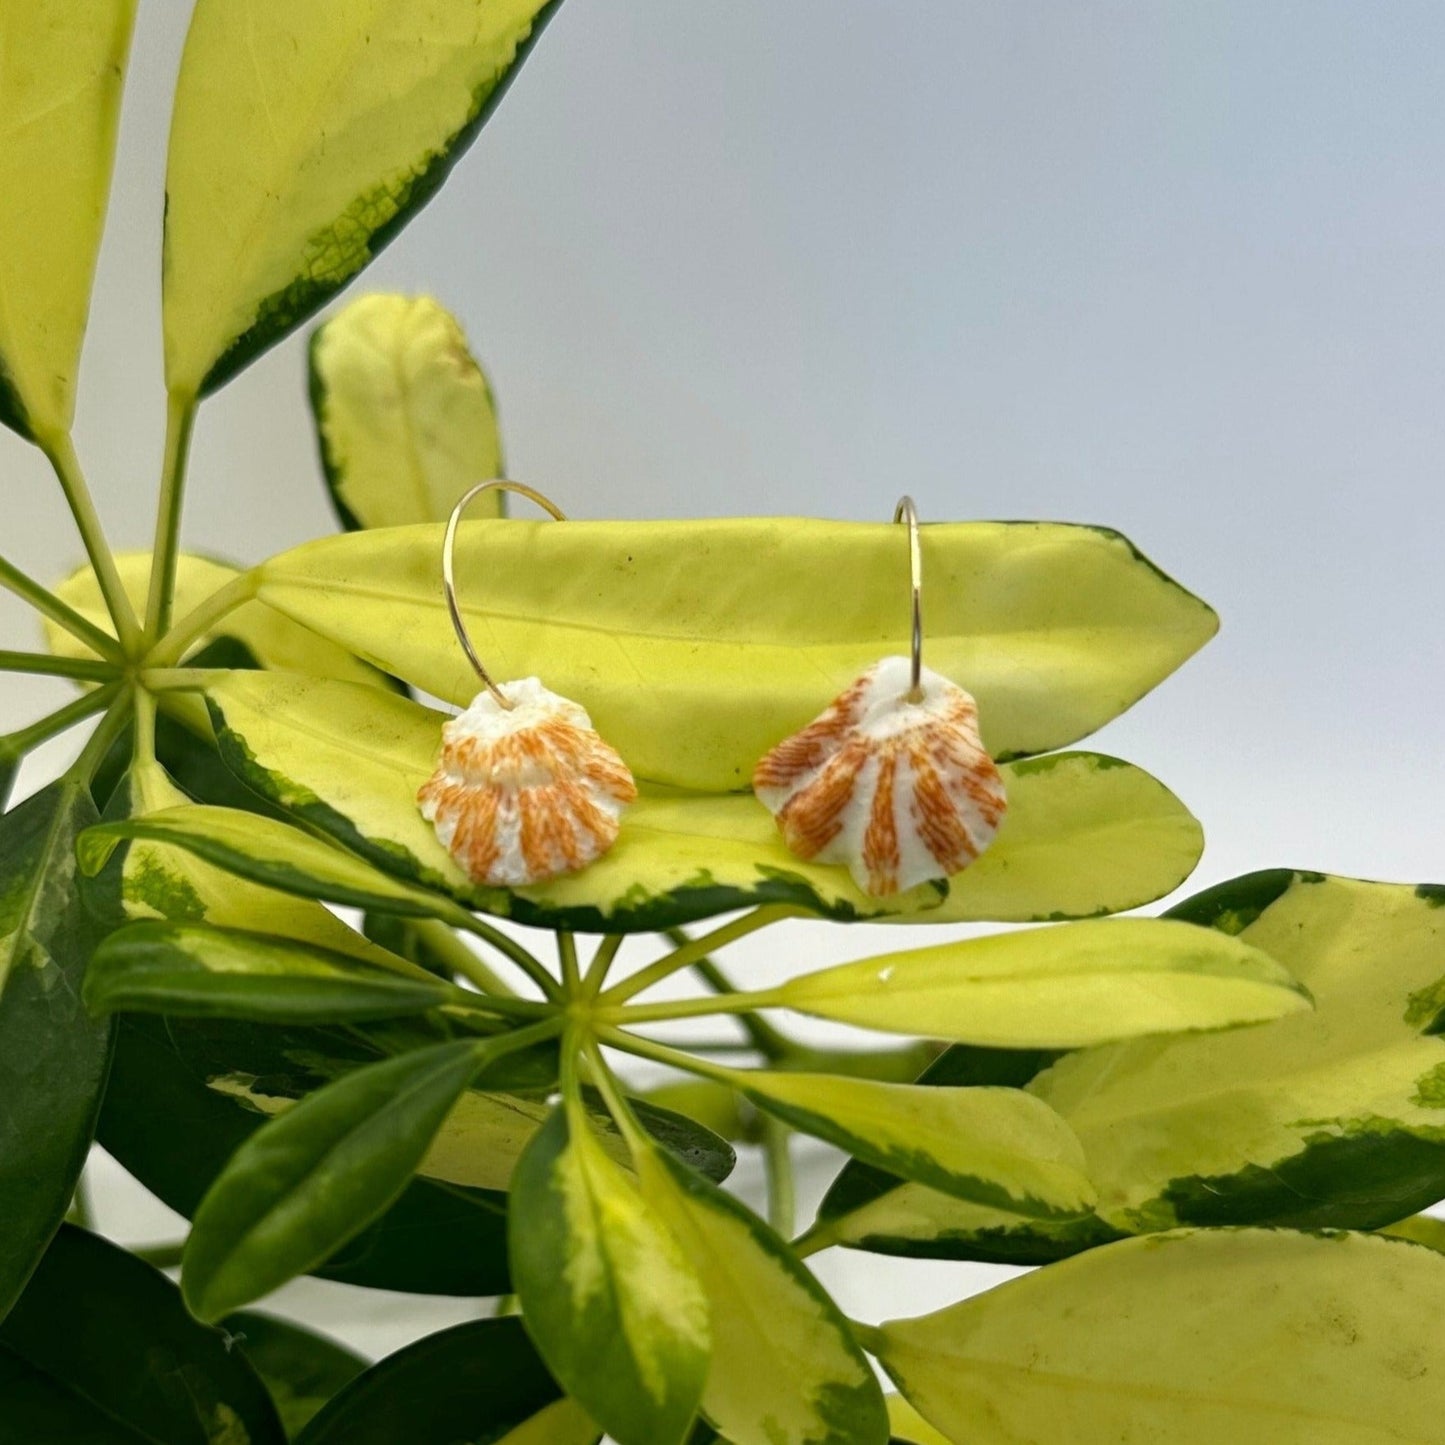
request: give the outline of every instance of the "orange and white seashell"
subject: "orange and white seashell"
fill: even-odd
[[[582,869],[608,850],[618,837],[622,808],[638,796],[632,774],[618,753],[596,733],[584,708],[545,689],[536,677],[502,684],[500,689],[512,706],[509,711],[484,690],[465,711],[444,725],[440,765],[417,795],[423,816],[434,825],[439,840],[474,882],[495,886],[521,886]]]
[[[869,669],[812,723],[774,748],[758,765],[752,782],[757,796],[775,816],[789,849],[804,859],[845,864],[861,890],[882,897],[958,872],[976,859],[992,839],[1008,807],[1001,775],[981,743],[975,699],[951,681],[924,667],[917,701],[910,698],[910,659],[889,656]]]

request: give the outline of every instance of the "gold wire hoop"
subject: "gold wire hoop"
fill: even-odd
[[[475,485],[459,499],[451,512],[444,536],[442,562],[443,587],[452,625],[465,654],[479,677],[497,704],[505,710],[512,710],[513,706],[493,681],[475,649],[461,612],[455,581],[455,542],[459,524],[466,507],[479,496],[493,490],[510,492],[528,499],[559,521],[566,521],[565,514],[549,499],[531,487],[508,480],[493,480]]]
[[[906,698],[911,702],[920,702],[923,696],[922,679],[923,620],[922,615],[922,562],[917,509],[911,496],[904,495],[898,502],[893,517],[893,523],[906,522],[909,535],[911,606],[910,688]]]

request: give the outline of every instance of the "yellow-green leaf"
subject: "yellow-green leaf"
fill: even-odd
[[[979,862],[942,889],[930,884],[889,899],[870,898],[856,889],[844,868],[805,863],[786,849],[770,816],[751,795],[692,794],[652,787],[625,813],[618,845],[579,874],[516,890],[477,888],[460,872],[416,807],[416,793],[435,766],[445,716],[397,695],[288,676],[234,673],[207,691],[224,760],[250,788],[394,874],[447,893],[468,905],[541,926],[587,931],[647,931],[762,903],[786,903],[841,920],[932,910],[920,916],[941,921],[989,919],[1020,921],[1133,907],[1174,886],[1198,857],[1198,825],[1168,791],[1137,768],[1086,753],[1005,765],[1013,806],[998,839]]]
[[[168,162],[164,276],[166,375],[171,390],[190,396],[212,390],[311,314],[365,265],[435,191],[487,117],[557,0],[348,0],[198,0],[185,47],[176,97]]]
[[[1184,1225],[1282,1224],[1300,1227],[1380,1228],[1445,1197],[1445,1041],[1437,1031],[1445,981],[1445,891],[1272,870],[1232,880],[1176,907],[1174,916],[1258,947],[1283,963],[1312,993],[1316,1008],[1255,1029],[1222,1034],[1148,1039],[1082,1050],[1041,1073],[1028,1087],[1068,1119],[1084,1146],[1101,1197],[1096,1218],[1064,1223],[1030,1220],[969,1204],[909,1182],[875,1198],[839,1200],[819,1233],[825,1240],[889,1252],[1032,1263],[1068,1255],[1114,1238]]]
[[[711,1080],[685,1078],[648,1090],[643,1097],[649,1102],[699,1122],[725,1140],[736,1142],[749,1136],[754,1114],[731,1086]]]
[[[1132,1233],[1187,1224],[1273,1223],[1370,1228],[1386,1225],[1445,1196],[1445,1037],[1434,1031],[1445,995],[1445,891],[1275,871],[1228,882],[1178,907],[1176,913],[1278,958],[1314,994],[1316,1011],[1236,1035],[1139,1041],[1070,1055],[1030,1086],[1069,1119],[1085,1145],[1101,1198],[1099,1214],[1115,1228]]]
[[[1307,1011],[1309,996],[1278,963],[1257,948],[1214,931],[1170,920],[1118,919],[1061,924],[878,956],[794,978],[763,996],[770,1004],[861,1027],[1007,1048],[1072,1048],[1107,1040],[1167,1032],[1220,1029]]]
[[[73,417],[76,381],[96,261],[108,199],[122,87],[137,0],[23,0],[0,10],[0,421],[46,446],[68,431]]]
[[[892,1441],[897,1445],[951,1445],[946,1437],[929,1424],[902,1396],[890,1394],[885,1397],[890,1421]]]
[[[896,1175],[879,1175],[880,1190],[869,1197],[825,1216],[809,1230],[809,1243],[814,1250],[838,1244],[903,1257],[974,1260],[1019,1265],[1044,1264],[1125,1237],[1090,1214],[1071,1219],[1048,1219],[964,1200],[916,1182],[894,1182]]]
[[[682,1242],[705,1291],[712,1324],[712,1358],[702,1399],[703,1411],[730,1445],[885,1445],[889,1425],[881,1391],[846,1322],[829,1296],[780,1239],[738,1201],[654,1149],[645,1149],[635,1157],[643,1194]]]
[[[596,1445],[601,1436],[595,1425],[576,1402],[564,1397],[546,1406],[530,1419],[514,1427],[498,1439],[495,1445]]]
[[[198,923],[180,924],[152,920],[135,922],[108,935],[89,961],[82,996],[91,1012],[136,1011],[198,1017],[234,1017],[302,1024],[366,1021],[424,1013],[466,997],[441,980],[398,959],[394,968],[373,967],[351,956],[260,933],[224,929]]]
[[[512,1274],[529,1333],[552,1373],[589,1414],[623,1445],[680,1445],[691,1426],[707,1373],[711,1338],[707,1306],[697,1274],[676,1237],[629,1175],[603,1152],[578,1106],[557,1109],[524,1154],[514,1175],[509,1237]]]
[[[78,851],[82,869],[92,877],[104,868],[121,841],[144,840],[189,852],[221,871],[303,899],[322,898],[326,901],[407,916],[458,916],[461,911],[448,899],[395,880],[354,855],[283,822],[235,809],[191,804],[172,789],[148,797],[166,800],[163,806],[139,808],[134,816],[108,821],[86,831]],[[163,911],[157,906],[155,914],[175,918],[206,916],[209,921],[241,926],[233,917],[216,918],[214,909]],[[225,888],[228,893],[239,887],[234,878],[226,878]]]
[[[975,1202],[1002,1206],[1027,1215],[1076,1216],[1087,1212],[1096,1198],[1086,1174],[1083,1150],[1059,1115],[1022,1090],[1006,1088],[936,1088],[833,1075],[756,1070],[732,1073],[734,1085],[761,1107],[806,1132],[825,1138],[877,1167]]]
[[[326,862],[335,853],[348,881],[371,883],[388,894],[404,891],[362,863],[283,824],[231,809],[197,807],[175,788],[158,767],[132,770],[111,805],[109,820],[83,833],[77,849],[82,871],[101,880],[91,888],[102,909],[133,919],[165,919],[275,934],[348,955],[374,965],[411,972],[411,966],[351,928],[316,901],[317,890],[283,887],[295,877],[288,850],[325,849]],[[240,839],[264,849],[265,869],[238,877],[229,854]],[[127,844],[118,861],[114,857],[121,842]]]
[[[384,676],[339,646],[257,602],[246,602],[223,618],[194,644],[193,652],[222,637],[241,643],[259,666],[361,684],[385,686]],[[179,556],[173,614],[178,620],[240,576],[238,569],[215,559],[183,553]],[[114,636],[114,629],[93,571],[83,566],[55,588],[58,596],[105,633]],[[141,551],[118,554],[115,564],[126,593],[139,611],[144,611],[149,583],[151,552]],[[94,655],[69,633],[49,621],[45,624],[48,649],[57,656],[86,658]],[[204,720],[203,710],[193,706],[180,710],[187,720]],[[182,695],[166,694],[167,705],[179,703]]]
[[[732,519],[696,522],[480,522],[461,528],[456,551],[464,614],[495,677],[535,676],[581,704],[641,779],[707,791],[744,790],[764,753],[811,720],[868,666],[908,647],[907,539],[897,526],[796,519]],[[1212,610],[1161,573],[1116,532],[1050,523],[973,523],[927,525],[921,535],[927,591],[927,663],[977,696],[984,739],[998,758],[1038,753],[1071,743],[1122,712],[1208,641],[1218,624]],[[435,696],[466,703],[478,688],[445,611],[440,574],[442,527],[436,525],[321,539],[269,560],[258,571],[264,601]]]
[[[1193,871],[1204,847],[1203,829],[1177,796],[1148,772],[1119,759],[1097,753],[1065,752],[1003,765],[1011,807],[991,847],[963,872],[948,880],[948,894],[938,908],[899,915],[901,922],[985,921],[1034,922],[1089,917],[1137,908],[1173,892]]]
[[[1380,1445],[1438,1440],[1445,1411],[1445,1374],[1437,1366],[1445,1345],[1445,1259],[1420,1247],[1366,1235],[1321,1236],[1258,1230],[1189,1231],[1114,1244],[1045,1268],[932,1315],[887,1323],[875,1335],[879,1356],[908,1399],[954,1445],[1006,1440],[1023,1445],[1054,1445],[1065,1421],[1069,1445],[1115,1445],[1124,1440],[1210,1445],[1231,1441],[1276,1445]]]
[[[1434,1215],[1414,1215],[1378,1232],[1387,1236],[1407,1240],[1430,1248],[1445,1255],[1445,1220]]]
[[[313,333],[310,349],[310,393],[326,481],[342,524],[351,529],[445,520],[461,496],[476,482],[503,476],[502,447],[490,385],[455,318],[432,297],[373,294],[358,298]],[[491,492],[475,500],[476,517],[502,515],[503,492]]]

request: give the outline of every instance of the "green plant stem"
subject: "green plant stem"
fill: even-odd
[[[747,1040],[697,1040],[689,1038],[687,1042],[687,1050],[691,1053],[707,1055],[730,1055],[751,1057],[756,1054],[756,1048]]]
[[[117,641],[90,622],[66,602],[0,556],[0,585],[24,601],[87,647],[101,656],[117,663],[124,662],[124,655]]]
[[[437,920],[417,918],[411,921],[413,930],[452,971],[466,978],[488,997],[515,997],[515,991],[459,939],[451,927]]]
[[[135,698],[135,722],[133,758],[138,765],[149,765],[156,763],[155,736],[157,704],[155,696],[138,688]]]
[[[165,448],[145,626],[146,637],[152,641],[159,641],[169,628],[179,546],[180,524],[184,498],[185,475],[196,409],[196,400],[188,394],[173,391],[168,394]]]
[[[767,1216],[769,1224],[784,1240],[792,1236],[796,1223],[796,1191],[790,1146],[791,1132],[786,1125],[772,1116],[760,1115],[767,1192]]]
[[[738,1022],[758,1052],[771,1062],[782,1062],[796,1052],[796,1046],[757,1014],[747,1013],[738,1016]],[[740,991],[711,958],[704,958],[692,963],[692,969],[714,994],[724,996],[737,995]],[[692,942],[690,938],[682,929],[670,929],[665,936],[680,945]]]
[[[651,1022],[663,1022],[696,1017],[708,1017],[729,1014],[743,1014],[775,1005],[775,994],[759,992],[679,999],[652,1004],[632,1005],[622,1008],[611,1008],[607,994],[598,1002],[605,1007],[599,1012],[606,1022],[627,1025]]]
[[[819,1221],[790,1242],[790,1248],[796,1257],[801,1260],[832,1246],[835,1242],[833,1234],[832,1222],[826,1223]]]
[[[536,1021],[509,1032],[478,1041],[475,1047],[486,1063],[490,1063],[509,1054],[556,1037],[566,1026],[564,1019],[554,1011]]]
[[[600,1001],[610,1005],[619,1004],[652,987],[718,949],[785,918],[802,916],[802,911],[787,905],[767,905],[756,909],[706,935],[693,939],[603,994]]]
[[[453,910],[447,910],[446,918],[454,925],[484,940],[523,970],[549,1000],[557,1000],[562,996],[557,981],[533,954],[502,931],[476,917],[459,905]]]
[[[457,989],[460,996],[455,1006],[468,1012],[515,1018],[541,1018],[554,1016],[558,1010],[555,1002],[524,999],[511,994],[503,995]],[[486,972],[484,967],[477,972],[483,976]],[[469,977],[469,981],[477,982],[464,972],[463,977]],[[473,964],[479,962],[473,958]]]
[[[214,668],[147,668],[140,671],[139,680],[148,692],[159,693],[177,691],[201,691],[224,682],[232,675],[230,670]]]
[[[107,542],[86,481],[69,434],[62,434],[56,437],[43,439],[39,444],[50,462],[60,483],[112,619],[124,655],[135,656],[139,649],[141,636],[135,613],[120,579],[113,554]]]
[[[458,988],[454,997],[456,1002],[442,1006],[444,1011],[472,1015],[482,1014],[494,1018],[498,1017],[528,1021],[549,1019],[557,1017],[557,1006],[548,1002],[476,993]]]
[[[27,752],[79,722],[108,708],[114,701],[122,685],[116,681],[76,699],[43,718],[7,736],[0,741],[20,754]]]
[[[590,963],[583,981],[583,994],[589,999],[595,999],[606,980],[607,975],[625,939],[625,935],[615,934],[605,936],[599,944]]]
[[[101,762],[130,719],[134,697],[133,688],[120,691],[97,725],[78,758],[67,772],[65,777],[89,786]]]
[[[147,668],[164,669],[178,666],[189,648],[214,627],[216,623],[255,598],[259,583],[255,572],[248,572],[240,575],[213,593],[178,622],[155,644],[145,658]]]
[[[586,1113],[582,1105],[581,1084],[579,1070],[579,1056],[583,1043],[583,1032],[575,1025],[567,1027],[563,1035],[559,1058],[559,1074],[558,1089],[570,1119]]]
[[[654,1147],[650,1137],[642,1127],[616,1076],[610,1068],[596,1043],[591,1041],[586,1047],[586,1058],[591,1067],[592,1080],[629,1147],[634,1154]]]
[[[885,1339],[881,1330],[874,1326],[850,1319],[847,1322],[857,1342],[863,1349],[876,1356],[883,1353],[885,1346]]]
[[[570,998],[580,994],[581,983],[575,938],[571,933],[559,931],[556,936],[559,963],[564,994]]]
[[[615,1048],[683,1072],[689,1073],[734,1087],[743,1071],[735,1070],[602,1023],[597,1029],[597,1038]]]
[[[0,672],[14,672],[65,677],[79,681],[111,682],[117,679],[118,668],[115,664],[97,659],[72,659],[22,651],[0,650]]]

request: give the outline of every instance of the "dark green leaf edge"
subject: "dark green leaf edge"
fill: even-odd
[[[36,442],[28,411],[3,357],[0,357],[0,425],[6,426],[27,441]]]
[[[1024,1087],[1061,1056],[1063,1051],[1015,1050],[954,1044],[945,1050],[920,1073],[914,1083],[935,1087]],[[820,1221],[830,1221],[857,1210],[905,1182],[901,1176],[856,1158],[847,1161],[826,1193],[817,1213]]]
[[[962,1200],[1040,1220],[1078,1220],[1090,1211],[1063,1209],[1031,1194],[1015,1192],[996,1180],[945,1170],[924,1150],[876,1147],[855,1134],[844,1119],[836,1121],[819,1112],[782,1101],[749,1087],[743,1074],[735,1086],[759,1109],[780,1119],[801,1131],[853,1152],[858,1159],[866,1160],[887,1177],[903,1177]]]
[[[122,1011],[274,1020],[295,1023],[361,1022],[419,1014],[447,1004],[458,993],[445,982],[391,972],[345,955],[284,938],[198,924],[145,919],[133,922],[108,935],[93,955],[83,988],[83,1001],[93,1014]],[[337,971],[337,977],[208,971],[202,963],[165,965],[164,958],[183,949],[187,938],[203,945],[210,938],[222,944],[240,940],[312,958]]]

